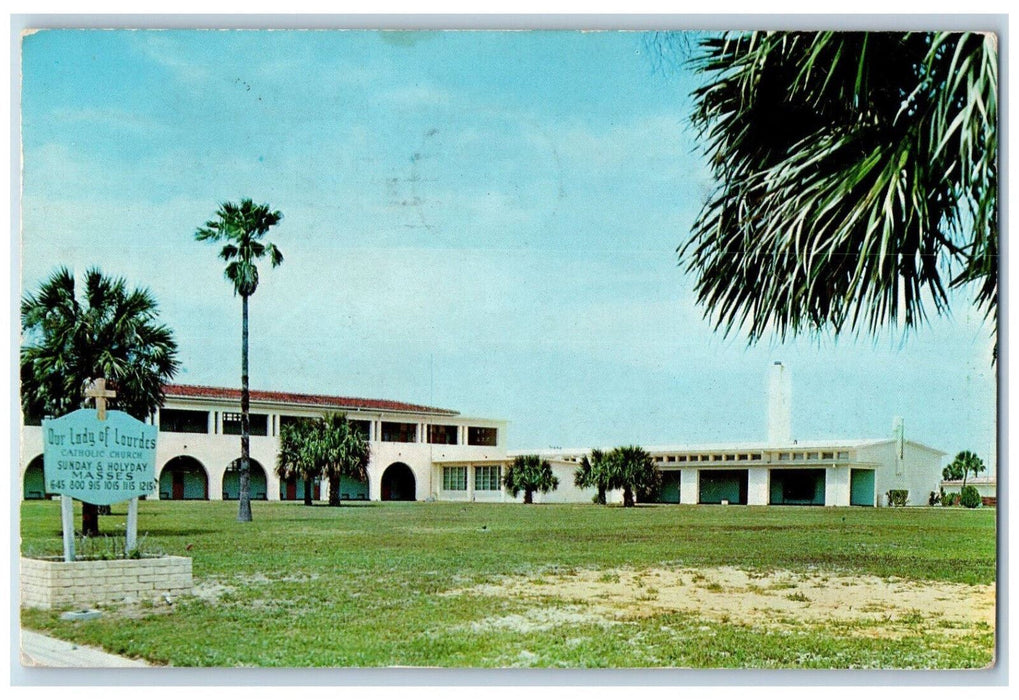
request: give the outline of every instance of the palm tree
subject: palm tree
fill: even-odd
[[[606,458],[609,474],[609,488],[623,490],[623,507],[633,507],[638,498],[643,501],[649,500],[660,487],[661,477],[651,457],[643,448],[636,446],[616,447]]]
[[[967,479],[969,473],[973,473],[975,478],[980,473],[986,470],[984,462],[974,453],[968,450],[959,452],[950,464],[943,470],[943,477],[957,480],[961,478],[963,482],[962,486],[965,487]]]
[[[598,449],[592,449],[590,459],[586,456],[583,457],[578,468],[575,473],[574,478],[575,485],[580,488],[597,488],[597,493],[593,500],[597,504],[605,505],[606,501],[606,493],[609,481],[608,466],[605,453]]]
[[[317,457],[320,429],[317,421],[308,419],[282,425],[280,429],[280,438],[276,466],[276,474],[282,481],[296,476],[304,481],[304,505],[312,506],[312,480],[321,475],[322,469]]]
[[[517,456],[513,463],[507,470],[503,478],[504,485],[515,498],[522,490],[524,494],[524,504],[533,504],[533,492],[547,493],[556,489],[559,483],[557,478],[552,473],[550,463],[546,460],[537,455]]]
[[[693,66],[708,79],[695,93],[693,122],[702,138],[717,188],[701,211],[689,240],[678,249],[682,265],[697,275],[696,292],[707,313],[725,333],[745,328],[752,343],[773,330],[781,337],[807,330],[876,330],[887,323],[911,328],[923,322],[931,305],[937,314],[948,310],[950,288],[974,283],[976,302],[988,316],[996,317],[998,242],[997,44],[995,35],[976,33],[821,32],[817,33],[743,32],[708,38]]]
[[[238,521],[248,522],[252,520],[250,500],[249,421],[248,330],[248,299],[257,289],[259,277],[256,261],[268,257],[273,268],[282,263],[283,255],[275,245],[261,240],[272,226],[276,225],[282,218],[281,212],[270,210],[269,205],[254,205],[251,199],[243,199],[239,205],[232,203],[221,203],[215,218],[196,230],[195,237],[198,241],[226,242],[218,254],[227,264],[223,274],[234,285],[234,292],[242,297],[241,447],[239,508]]]
[[[342,476],[361,481],[367,481],[367,469],[370,459],[370,447],[364,434],[352,425],[343,414],[329,414],[323,419],[324,455],[324,472],[329,484],[329,506],[337,506],[341,505],[340,482]]]
[[[20,354],[21,402],[26,422],[33,422],[45,416],[59,416],[85,405],[84,392],[94,378],[106,378],[117,391],[113,405],[142,421],[163,402],[163,384],[171,381],[178,369],[177,346],[170,330],[158,322],[158,305],[151,293],[145,288],[129,290],[124,279],[106,277],[95,267],[86,271],[82,297],[78,297],[75,275],[62,266],[34,293],[25,294],[21,303],[21,319],[24,342]],[[82,530],[85,535],[98,534],[98,506],[83,503]]]

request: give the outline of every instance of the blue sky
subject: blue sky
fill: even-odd
[[[712,184],[687,121],[695,78],[678,65],[661,70],[635,32],[40,31],[23,40],[23,175],[21,264],[23,290],[37,287],[60,263],[81,271],[92,265],[152,290],[181,347],[180,383],[239,385],[240,303],[223,277],[215,247],[193,241],[193,233],[225,201],[249,197],[283,211],[284,220],[270,235],[287,257],[282,267],[264,272],[251,306],[252,387],[416,401],[509,421],[510,448],[676,443],[765,439],[765,379],[770,362],[782,359],[793,375],[793,436],[801,439],[890,436],[893,415],[904,416],[907,436],[950,452],[973,448],[993,463],[996,390],[989,329],[964,290],[954,298],[953,314],[907,336],[892,329],[878,338],[770,340],[748,348],[743,337],[722,338],[704,318],[675,256]]]

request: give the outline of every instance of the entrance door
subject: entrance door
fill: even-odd
[[[172,491],[172,500],[184,500],[184,474],[180,472],[173,472]]]
[[[285,485],[286,489],[286,500],[297,500],[297,489],[296,478],[292,477],[287,480]]]

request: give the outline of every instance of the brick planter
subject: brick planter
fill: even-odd
[[[66,562],[59,560],[20,558],[20,584],[21,606],[47,609],[72,606],[88,606],[128,600],[155,600],[166,594],[177,596],[192,593],[192,559],[187,557],[164,556],[149,558]]]

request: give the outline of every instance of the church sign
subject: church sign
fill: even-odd
[[[42,421],[45,487],[47,492],[65,495],[94,505],[108,505],[152,494],[156,489],[155,476],[156,426],[146,424],[121,411],[105,411],[104,421],[94,409],[81,409],[60,417]]]

